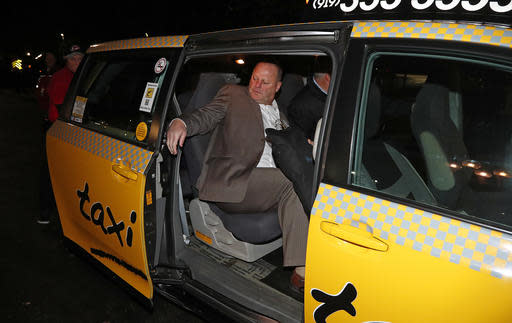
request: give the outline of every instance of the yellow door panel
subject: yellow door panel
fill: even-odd
[[[305,307],[306,322],[360,322],[374,321],[395,322],[512,322],[512,314],[508,305],[512,303],[512,236],[503,233],[348,190],[321,183],[311,216],[306,266]]]
[[[144,188],[146,180],[144,173],[152,154],[140,148],[58,120],[48,132],[47,139],[48,158],[53,187],[64,235],[77,244],[148,299],[154,296],[147,261],[144,236]]]

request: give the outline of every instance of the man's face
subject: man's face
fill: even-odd
[[[66,64],[69,69],[74,73],[75,73],[77,69],[80,64],[83,57],[82,55],[73,55],[66,60]]]
[[[258,63],[254,69],[249,84],[248,88],[251,98],[255,100],[257,103],[262,104],[270,105],[274,99],[276,92],[280,89],[281,85],[281,81],[278,80],[278,68],[276,65],[269,63]]]

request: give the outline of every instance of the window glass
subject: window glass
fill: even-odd
[[[387,54],[382,53],[372,55],[366,73],[367,82],[360,112],[356,153],[351,183],[370,189],[456,211],[469,216],[488,220],[499,224],[512,225],[512,126],[512,71],[506,67],[472,61],[438,57]]]
[[[161,91],[162,82],[168,70],[173,68],[177,57],[176,52],[146,51],[142,52],[131,52],[107,53],[91,55],[88,60],[82,73],[71,115],[72,120],[92,129],[123,140],[139,144],[145,144],[147,139],[156,102]]]

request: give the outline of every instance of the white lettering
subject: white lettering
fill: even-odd
[[[387,4],[389,3],[385,0],[381,0],[380,3],[381,7],[386,10],[392,10],[396,8],[401,2],[401,0],[396,0],[391,4]]]
[[[323,6],[326,1],[328,0],[314,0],[313,4],[313,8],[316,9],[317,9]]]
[[[351,6],[347,7],[348,6],[344,3],[341,3],[340,5],[340,9],[344,12],[350,12],[354,10],[358,5],[359,4],[358,0],[346,0],[348,1],[352,1],[352,2]]]
[[[465,10],[470,11],[476,11],[482,9],[488,2],[488,0],[482,0],[476,4],[474,5],[469,2],[470,1],[464,0],[462,2],[462,6]]]
[[[503,6],[499,5],[497,1],[490,1],[490,8],[494,11],[500,13],[502,13],[507,12],[512,10],[512,0],[508,3],[509,4]]]
[[[360,8],[364,10],[365,11],[370,11],[374,9],[378,6],[379,2],[379,0],[373,0],[373,1],[369,6],[364,0],[360,2]]]
[[[427,0],[422,4],[417,0],[411,0],[411,5],[412,5],[414,9],[421,10],[423,10],[429,8],[434,2],[434,0]]]
[[[490,9],[495,12],[500,13],[504,13],[512,11],[512,0],[509,0],[509,3],[504,5],[495,0],[480,0],[475,4],[471,3],[477,0],[411,0],[411,6],[417,10],[425,10],[431,7],[435,2],[435,7],[440,10],[445,11],[454,10],[460,3],[464,10],[471,12],[477,11],[483,9],[489,2]],[[392,10],[396,8],[401,4],[402,0],[317,0],[313,0],[313,8],[317,9],[335,7],[339,6],[343,12],[352,12],[359,6],[364,11],[371,11],[376,9],[379,5],[384,10]],[[370,1],[370,4],[366,3]]]
[[[452,2],[448,4],[446,4],[441,0],[436,0],[435,3],[437,8],[441,10],[450,10],[454,8],[459,4],[461,0],[452,0]]]

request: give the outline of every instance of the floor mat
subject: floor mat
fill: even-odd
[[[252,279],[260,281],[269,275],[272,271],[276,270],[276,266],[268,262],[262,258],[254,262],[250,263],[241,260],[230,256],[207,245],[201,242],[194,237],[191,237],[189,247],[198,252],[223,265],[228,267],[233,271],[246,278]]]

